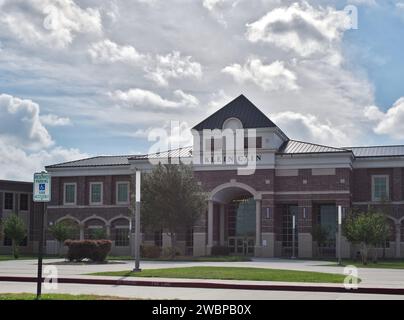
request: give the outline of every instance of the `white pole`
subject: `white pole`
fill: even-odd
[[[135,268],[136,269],[132,270],[136,272],[141,271],[140,266],[140,211],[141,189],[141,171],[137,170],[136,173],[135,192],[135,210],[136,208],[135,215]]]
[[[293,231],[292,238],[292,257],[290,258],[295,259],[295,231],[296,225],[295,220],[295,216],[293,213],[292,218],[292,233]]]
[[[337,251],[338,259],[338,264],[341,265],[342,265],[341,256],[341,235],[342,227],[342,207],[340,204],[338,207],[338,240],[338,253]]]

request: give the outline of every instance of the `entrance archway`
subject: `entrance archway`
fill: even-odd
[[[232,182],[218,186],[210,193],[208,211],[208,253],[211,253],[211,248],[218,245],[228,247],[232,254],[243,255],[252,255],[259,256],[259,250],[261,243],[261,199],[258,193],[251,187],[242,183]]]

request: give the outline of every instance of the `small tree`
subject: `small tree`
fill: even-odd
[[[319,224],[316,224],[312,229],[312,236],[313,240],[317,242],[318,250],[319,255],[321,256],[321,249],[327,242],[329,234],[329,230]]]
[[[381,244],[388,236],[389,230],[385,214],[383,214],[370,209],[366,212],[351,212],[344,221],[343,228],[344,234],[349,241],[360,245],[360,249],[362,262],[366,266],[368,259],[368,253],[371,248]]]
[[[91,230],[90,237],[91,240],[103,240],[107,239],[107,234],[105,229],[103,228],[96,228]]]
[[[75,226],[71,222],[63,221],[61,222],[56,223],[49,228],[49,230],[52,236],[57,240],[58,244],[58,250],[59,256],[61,253],[61,249],[65,241],[72,238],[74,234],[75,230]]]
[[[18,248],[20,244],[26,236],[26,227],[22,219],[17,215],[13,213],[5,219],[4,226],[4,235],[12,240],[12,249],[14,258],[17,259],[19,258],[19,248]]]
[[[166,230],[171,239],[171,248],[170,253],[173,258],[176,255],[177,243],[176,235],[190,229],[195,223],[206,207],[206,198],[202,189],[197,182],[190,167],[181,163],[180,165],[169,164],[156,166],[151,173],[144,176],[142,186],[142,222],[145,227],[155,230]]]

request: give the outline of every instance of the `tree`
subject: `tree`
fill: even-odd
[[[26,228],[25,224],[21,218],[17,215],[13,213],[5,219],[4,226],[4,233],[6,237],[12,240],[12,247],[13,255],[15,259],[18,259],[19,255],[19,246],[26,236]]]
[[[67,240],[72,238],[75,232],[76,226],[74,226],[72,222],[65,221],[61,221],[61,222],[56,223],[49,228],[49,230],[52,236],[57,240],[58,244],[58,252],[60,256],[61,252],[62,244]]]
[[[193,175],[192,169],[188,166],[181,163],[177,165],[172,164],[158,165],[154,168],[152,172],[143,177],[142,190],[142,221],[145,228],[150,228],[154,230],[165,230],[169,235],[171,239],[171,256],[175,256],[177,245],[177,234],[191,229],[206,208],[206,198],[202,189],[198,184]]]
[[[349,241],[360,245],[360,249],[362,262],[366,266],[368,259],[368,253],[370,249],[379,245],[388,237],[389,229],[385,215],[369,208],[367,212],[356,212],[352,211],[345,220],[343,226],[343,230],[344,234]]]

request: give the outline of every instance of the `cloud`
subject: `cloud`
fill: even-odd
[[[165,55],[155,55],[140,53],[132,46],[128,45],[122,46],[108,39],[91,44],[88,53],[94,63],[99,63],[112,64],[118,62],[126,63],[135,66],[140,67],[144,70],[146,78],[151,80],[158,85],[164,87],[168,86],[170,79],[194,78],[199,79],[202,77],[202,67],[200,63],[193,61],[191,56],[182,56],[180,52],[174,51]]]
[[[125,62],[130,63],[139,64],[145,60],[146,56],[140,53],[132,46],[121,46],[111,41],[111,40],[106,39],[96,43],[91,44],[88,52],[91,58],[94,63],[106,63]]]
[[[392,107],[385,112],[381,111],[378,107],[374,106],[367,108],[365,115],[368,118],[376,122],[374,132],[378,134],[385,134],[390,136],[396,139],[404,139],[404,125],[403,127],[404,119],[404,97],[402,97],[396,101]]]
[[[154,65],[151,67],[146,67],[147,74],[146,77],[152,80],[159,85],[164,86],[168,86],[168,79],[190,78],[194,78],[199,79],[202,77],[202,67],[200,63],[193,61],[191,61],[192,57],[188,56],[183,57],[179,51],[175,51],[166,55],[158,55],[156,56]]]
[[[47,120],[42,124],[44,118],[40,116],[40,106],[36,103],[30,100],[20,98],[5,94],[0,94],[0,155],[0,179],[11,179],[32,181],[33,173],[44,170],[44,166],[56,163],[82,158],[88,155],[80,152],[77,148],[65,148],[61,146],[56,146],[49,133],[44,125]],[[45,119],[52,119],[58,122],[67,122],[61,118],[49,114]]]
[[[169,109],[177,109],[181,107],[193,107],[198,106],[199,102],[193,95],[187,94],[180,90],[176,90],[174,93],[174,97],[178,99],[174,100],[170,100],[163,98],[159,95],[151,91],[137,88],[126,91],[118,90],[109,94],[115,100],[123,103],[128,106],[131,106],[139,108],[153,108],[162,111]]]
[[[99,10],[91,8],[83,9],[71,0],[60,0],[56,1],[48,0],[33,0],[29,1],[21,0],[5,0],[0,13],[0,26],[4,29],[0,33],[5,36],[12,35],[24,43],[33,46],[39,47],[44,45],[50,48],[67,48],[78,34],[102,34],[102,29],[101,16]]]
[[[30,100],[21,99],[5,94],[0,94],[0,138],[5,141],[11,144],[23,146],[29,149],[35,149],[46,148],[50,146],[54,143],[49,133],[42,123],[39,116],[40,109],[39,105]]]
[[[302,57],[314,57],[318,58],[331,56],[333,60],[339,60],[335,50],[348,26],[348,15],[343,11],[338,11],[332,8],[325,8],[319,7],[315,8],[306,2],[295,3],[288,7],[283,7],[272,10],[256,21],[251,23],[247,24],[247,36],[248,40],[254,43],[259,42],[269,43],[287,51],[292,51]]]
[[[52,114],[48,114],[46,115],[40,116],[40,119],[43,124],[47,126],[55,127],[62,126],[67,126],[72,125],[70,118],[66,117],[60,117],[56,115]]]
[[[246,63],[242,66],[239,64],[235,64],[225,67],[222,72],[229,74],[239,83],[252,82],[266,91],[279,90],[295,90],[299,88],[296,83],[297,77],[293,72],[285,67],[285,63],[282,61],[276,61],[268,65],[264,65],[260,59],[248,59]]]
[[[346,144],[346,141],[349,141],[349,138],[345,132],[329,123],[324,123],[314,115],[308,114],[303,115],[303,114],[288,111],[272,115],[271,118],[289,137],[300,140],[302,136],[305,137],[306,141],[314,141],[321,144],[335,146],[340,146]]]

